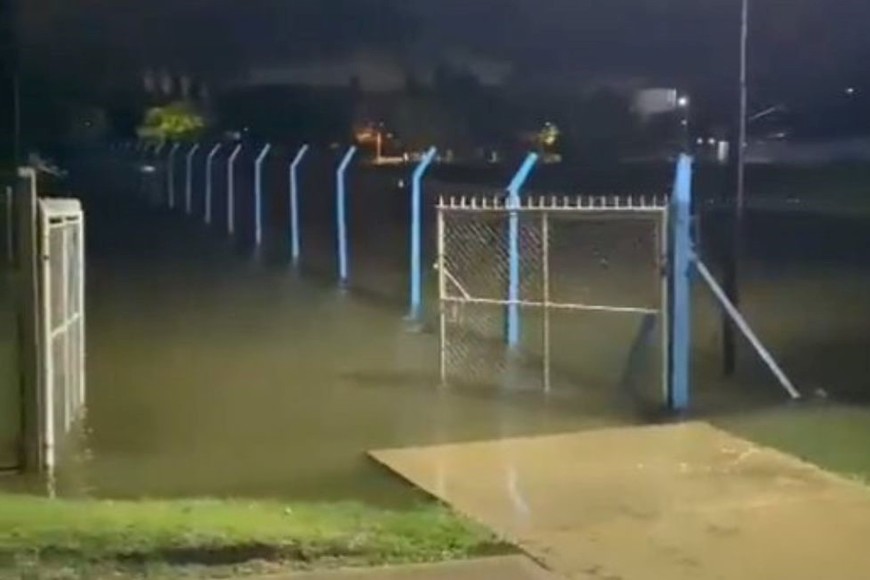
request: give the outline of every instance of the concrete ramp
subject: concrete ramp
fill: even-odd
[[[622,580],[865,580],[870,578],[870,490],[771,449],[761,448],[701,422],[676,425],[618,429],[563,435],[372,452],[370,456],[404,478],[514,542],[553,571],[568,578]]]

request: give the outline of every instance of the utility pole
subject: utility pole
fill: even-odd
[[[736,184],[730,235],[731,237],[725,264],[725,292],[736,308],[740,306],[739,276],[739,264],[742,247],[742,238],[744,231],[745,189],[746,171],[746,152],[748,132],[748,65],[750,0],[741,0],[740,51],[739,74],[739,95],[737,141],[735,149],[736,159]],[[723,316],[723,365],[725,374],[730,376],[735,372],[737,360],[735,331],[727,316]]]

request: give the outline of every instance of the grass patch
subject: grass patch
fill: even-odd
[[[261,566],[251,566],[251,562],[272,563],[302,568],[429,562],[458,559],[508,551],[489,531],[457,516],[438,504],[425,503],[406,511],[381,510],[354,503],[322,504],[296,504],[211,500],[183,501],[130,501],[54,500],[0,493],[0,573],[12,577],[50,578],[103,577],[141,573],[154,578],[155,572],[168,566],[209,573],[227,569],[260,572]],[[48,574],[52,569],[65,571],[60,576]],[[28,575],[35,570],[41,573],[36,576]]]
[[[870,484],[870,455],[866,451],[866,444],[870,439],[870,409],[835,405],[822,405],[806,404],[778,410],[732,417],[716,421],[719,426],[737,435],[762,445],[775,448],[838,474]]]

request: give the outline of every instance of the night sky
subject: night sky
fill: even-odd
[[[444,52],[462,50],[512,64],[517,78],[534,73],[562,77],[624,74],[682,86],[702,85],[713,86],[734,82],[739,21],[739,0],[371,0],[30,0],[21,3],[21,37],[26,60],[44,69],[70,74],[118,75],[155,65],[197,71],[220,78],[245,67],[317,59],[367,49],[379,49],[413,61],[437,59]],[[839,89],[839,85],[862,85],[870,57],[870,34],[866,34],[870,3],[864,0],[753,0],[752,72],[757,88],[771,91]]]

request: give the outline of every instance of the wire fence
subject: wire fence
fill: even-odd
[[[666,207],[664,198],[528,198],[515,208],[503,197],[468,196],[445,199],[439,205],[439,292],[441,307],[441,372],[445,383],[545,390],[582,387],[589,393],[612,391],[614,377],[628,388],[632,382],[663,386],[665,379],[666,311]],[[637,349],[634,369],[613,373],[626,360],[615,344]],[[513,309],[517,309],[518,339],[516,347],[504,349]],[[517,256],[511,257],[511,219],[517,220]],[[511,298],[512,278],[516,278],[517,298]],[[613,365],[602,365],[601,357],[614,357]]]
[[[286,263],[377,299],[406,304],[415,327],[426,326],[436,316],[457,338],[441,357],[445,380],[453,367],[470,383],[499,383],[498,377],[510,376],[513,383],[548,390],[561,383],[611,386],[615,375],[621,384],[664,385],[669,407],[682,410],[688,406],[691,311],[690,275],[698,259],[692,240],[692,160],[684,155],[679,161],[671,201],[644,196],[535,197],[536,208],[523,203],[520,193],[538,157],[530,153],[506,188],[478,192],[441,211],[475,211],[476,219],[453,218],[449,236],[436,238],[433,231],[439,187],[423,191],[420,183],[432,156],[420,160],[412,179],[406,166],[395,170],[358,160],[356,148],[319,150],[217,142],[213,143],[169,143],[153,148],[125,144],[113,152],[128,189],[132,178],[143,200],[219,230],[266,261]],[[444,279],[436,285],[426,265],[444,259],[454,262],[438,271],[461,296],[445,295]],[[653,347],[660,352],[658,370],[640,377],[636,371]],[[671,344],[665,335],[669,331],[680,338]],[[490,367],[470,368],[484,359]],[[522,374],[531,368],[534,379]]]

